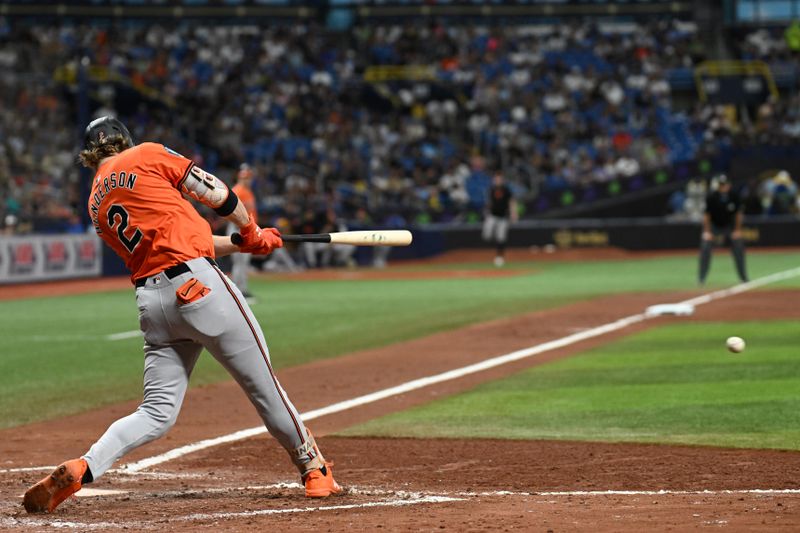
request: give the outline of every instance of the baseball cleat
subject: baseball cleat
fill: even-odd
[[[51,512],[62,502],[81,488],[82,484],[82,479],[88,467],[87,462],[82,458],[67,461],[58,466],[52,473],[27,490],[23,499],[23,505],[28,513],[36,513]]]
[[[341,486],[333,479],[332,470],[333,463],[327,461],[324,466],[307,474],[303,480],[305,487],[305,496],[311,498],[321,498],[336,494],[342,491]]]

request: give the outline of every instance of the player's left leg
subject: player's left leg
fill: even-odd
[[[145,345],[144,395],[143,401],[134,413],[114,422],[105,433],[90,449],[85,456],[94,480],[102,475],[117,460],[132,450],[165,434],[174,424],[180,411],[190,376],[202,350],[202,345],[188,341],[170,345],[157,346]]]
[[[699,263],[699,276],[698,278],[700,286],[704,284],[710,268],[712,258],[713,246],[713,240],[701,239]]]
[[[495,230],[496,254],[495,261],[495,265],[499,267],[505,265],[505,249],[508,235],[509,221],[507,218],[497,218]]]
[[[739,238],[740,239],[731,239],[731,250],[739,278],[743,282],[748,281],[748,276],[746,270],[745,248],[743,239]]]
[[[58,505],[84,485],[98,478],[106,472],[114,462],[132,450],[163,435],[174,423],[180,410],[190,375],[202,349],[201,345],[189,342],[168,346],[145,346],[144,397],[142,403],[135,412],[113,423],[83,457],[62,463],[49,475],[30,488],[25,494],[23,504],[28,512],[52,512]]]
[[[483,223],[482,228],[482,237],[484,241],[489,242],[493,242],[495,233],[496,218],[492,215],[487,215]]]

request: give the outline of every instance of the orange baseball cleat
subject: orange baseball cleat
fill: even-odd
[[[52,512],[58,505],[81,488],[82,484],[82,479],[88,467],[87,462],[82,458],[67,461],[58,466],[52,473],[28,489],[24,495],[23,504],[28,513]]]
[[[336,494],[342,491],[341,487],[334,479],[332,473],[333,462],[326,462],[324,466],[309,473],[304,477],[305,493],[306,497],[313,498],[321,498]]]

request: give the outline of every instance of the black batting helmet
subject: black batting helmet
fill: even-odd
[[[121,135],[128,143],[133,148],[134,143],[129,131],[123,123],[114,117],[108,116],[103,116],[92,121],[85,129],[84,148],[89,149],[94,145],[101,143],[106,139],[115,135]]]

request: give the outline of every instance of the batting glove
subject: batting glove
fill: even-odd
[[[234,233],[231,237],[232,242],[237,245],[242,253],[250,253],[258,255],[266,255],[270,253],[274,250],[283,246],[280,232],[275,228],[260,228],[256,223],[252,215],[247,224],[241,228],[238,234]]]

